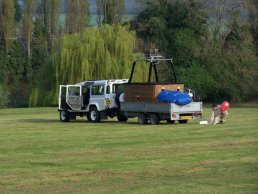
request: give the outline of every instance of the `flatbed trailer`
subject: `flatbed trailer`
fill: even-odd
[[[158,124],[161,120],[165,120],[169,123],[174,123],[176,120],[180,123],[187,123],[188,120],[194,119],[198,119],[202,117],[202,102],[192,102],[189,104],[182,106],[178,105],[174,103],[156,103],[148,102],[150,103],[142,102],[122,102],[120,106],[121,106],[121,110],[127,118],[138,117],[139,124],[146,124],[150,119],[151,124]]]

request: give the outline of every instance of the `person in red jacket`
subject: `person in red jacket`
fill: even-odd
[[[220,105],[218,105],[214,104],[212,109],[211,118],[211,124],[225,123],[223,122],[225,122],[228,115],[229,105],[230,104],[226,101],[225,101]]]

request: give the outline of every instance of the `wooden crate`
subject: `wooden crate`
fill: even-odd
[[[126,84],[124,85],[125,93],[125,101],[128,102],[158,102],[156,98],[160,92],[161,92],[163,87],[164,87],[165,90],[176,90],[179,86],[181,90],[184,90],[184,84],[182,83],[176,83],[162,84],[158,84],[150,83],[152,84],[144,83],[133,83],[131,84]]]

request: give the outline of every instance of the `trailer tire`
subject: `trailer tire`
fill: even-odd
[[[119,122],[125,122],[129,119],[122,113],[124,112],[119,111],[117,114],[117,118]]]
[[[159,124],[160,120],[158,115],[156,114],[151,114],[150,117],[150,123],[153,125]]]
[[[166,119],[168,120],[165,121],[169,124],[174,124],[175,122],[175,120]]]
[[[67,111],[64,110],[60,111],[60,121],[63,122],[69,122],[70,120],[70,113]]]
[[[141,116],[137,118],[139,119],[138,120],[139,124],[143,124],[142,125],[147,123],[148,120],[146,116]]]
[[[179,124],[186,124],[188,121],[189,120],[178,120]]]
[[[100,122],[100,113],[94,105],[93,107],[91,107],[87,117],[89,118],[87,119],[91,122],[95,123]]]

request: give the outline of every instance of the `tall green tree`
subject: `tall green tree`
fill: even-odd
[[[88,26],[89,12],[88,0],[67,0],[66,3],[66,12],[65,29],[66,33],[70,33],[69,34],[80,32],[84,30],[84,28]]]
[[[127,28],[119,25],[113,26],[105,25],[100,28],[87,28],[82,32],[79,33],[66,35],[61,39],[60,46],[54,54],[50,63],[48,63],[47,68],[39,76],[41,81],[38,84],[33,90],[30,97],[30,106],[45,106],[57,103],[57,97],[59,90],[59,84],[74,84],[86,80],[117,79],[128,78],[131,70],[131,60],[141,54],[132,54],[134,50],[136,37],[134,32],[128,31]],[[137,80],[142,79],[147,76],[143,70],[140,70],[135,73],[135,77]]]
[[[19,0],[14,0],[15,12],[15,22],[17,23],[21,21],[22,16],[22,12],[21,7],[19,3]]]
[[[1,36],[0,38],[0,70],[1,68],[0,75],[0,83],[4,83],[5,84],[7,77],[8,73],[7,72],[7,54],[4,43],[4,40]]]
[[[24,3],[25,9],[24,7],[23,24],[25,38],[26,52],[28,59],[31,55],[31,43],[33,28],[33,14],[35,6],[35,1],[33,0],[25,0]]]
[[[2,12],[3,14],[3,0],[0,0],[0,38],[4,37],[3,36],[3,17],[2,19],[3,15]]]
[[[98,21],[98,25],[100,26],[104,24],[108,24],[110,25],[117,24],[121,23],[123,17],[125,13],[125,4],[124,0],[97,0],[97,5]]]
[[[15,38],[14,32],[15,33],[14,29],[15,25],[15,13],[14,0],[9,0],[7,1],[2,1],[2,4],[0,3],[2,7],[2,11],[1,12],[2,16],[1,17],[1,21],[2,25],[0,23],[0,26],[2,26],[4,40],[5,40],[5,46],[7,51],[10,49]]]
[[[60,0],[40,0],[39,4],[38,2],[38,7],[37,9],[40,17],[37,17],[39,23],[41,21],[44,28],[42,29],[46,34],[48,42],[48,50],[50,51],[52,50],[54,45],[54,41],[57,37],[58,17],[59,19]]]
[[[0,82],[0,97],[1,95],[0,100],[0,108],[4,108],[8,106],[10,99],[9,94],[10,96],[10,93],[8,89]]]
[[[34,29],[32,37],[32,49],[33,47],[32,53],[31,64],[32,62],[33,80],[36,81],[37,81],[37,76],[38,78],[39,71],[45,68],[47,63],[50,59],[49,58],[50,55],[49,50],[48,40],[45,26],[44,25],[40,20],[41,19],[37,18],[34,23]]]

